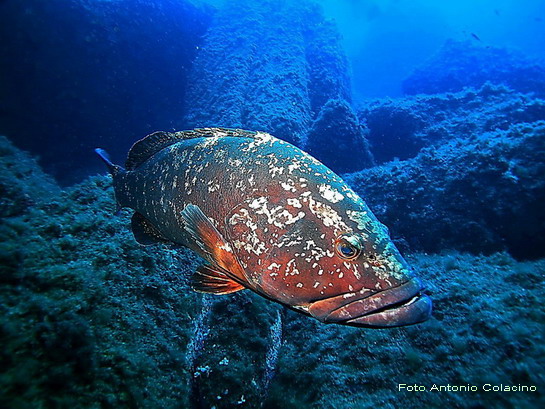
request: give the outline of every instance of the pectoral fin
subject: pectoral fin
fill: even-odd
[[[223,271],[227,274],[232,276],[236,281],[244,283],[248,282],[244,271],[237,259],[230,245],[212,223],[210,219],[206,216],[198,206],[189,203],[180,214],[182,218],[186,232],[190,235],[193,243],[192,249],[211,264],[214,270]]]

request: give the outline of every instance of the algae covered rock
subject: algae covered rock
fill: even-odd
[[[346,58],[340,46],[339,36],[332,24],[326,22],[318,7],[308,1],[295,2],[255,1],[244,0],[225,4],[216,14],[212,25],[205,36],[203,45],[197,54],[190,77],[190,87],[187,95],[185,122],[189,127],[200,127],[214,125],[266,131],[301,147],[314,120],[325,103],[332,98],[350,100],[350,87]]]
[[[227,3],[219,9],[210,28],[204,38],[204,45],[198,52],[193,67],[186,105],[185,123],[190,127],[200,127],[214,125],[265,131],[308,150],[337,172],[360,170],[373,164],[364,133],[351,107],[351,93],[347,62],[335,26],[326,20],[318,7],[310,2],[246,1]]]
[[[533,93],[541,98],[545,97],[545,62],[532,59],[520,53],[502,48],[480,45],[467,41],[447,40],[441,49],[428,61],[418,68],[404,81],[402,86],[404,93],[413,95],[422,93],[429,94],[460,91],[465,87],[480,87],[487,81],[497,84],[503,84],[515,90],[526,93]]]
[[[130,232],[130,213],[123,211],[117,215],[111,179],[104,176],[90,177],[79,184],[61,191],[41,170],[30,156],[18,150],[2,138],[0,180],[5,182],[6,202],[17,203],[19,189],[27,193],[33,201],[19,211],[1,214],[0,227],[0,333],[2,370],[0,374],[0,407],[27,408],[30,401],[41,407],[122,407],[161,408],[188,407],[196,401],[231,407],[241,400],[254,407],[266,394],[268,387],[266,358],[270,350],[270,326],[275,320],[277,307],[248,294],[219,298],[210,304],[209,315],[203,318],[202,296],[190,290],[188,279],[201,260],[188,250],[171,248],[167,245],[144,247],[136,243]]]
[[[394,161],[378,167],[348,175],[344,178],[368,203],[379,219],[391,229],[394,237],[402,238],[413,249],[436,252],[445,249],[456,249],[478,253],[483,252],[487,253],[507,249],[515,256],[523,258],[536,258],[545,256],[545,215],[541,205],[545,197],[545,160],[545,121],[538,121],[531,124],[517,124],[504,131],[498,130],[467,138],[454,139],[440,146],[423,149],[415,158],[404,161]]]
[[[26,408],[30,402],[39,407],[106,407],[131,405],[172,407],[187,398],[186,379],[188,375],[178,351],[185,349],[190,335],[189,321],[196,308],[186,298],[195,295],[178,289],[186,287],[184,271],[194,264],[192,256],[160,249],[143,249],[133,241],[128,232],[128,214],[114,217],[115,207],[110,179],[102,176],[91,178],[62,192],[27,155],[5,143],[1,146],[2,164],[0,175],[8,200],[17,203],[19,190],[30,196],[31,202],[17,212],[3,213],[0,225],[0,333],[2,370],[0,374],[1,407]],[[172,370],[162,372],[157,368],[168,368]],[[159,358],[157,351],[165,352]]]
[[[342,100],[329,100],[323,107],[309,132],[305,146],[307,152],[335,171],[340,173],[357,171],[373,165],[373,159],[367,142],[365,128],[360,125],[356,116],[349,104]]]
[[[0,217],[7,217],[20,215],[28,210],[28,208],[37,203],[42,203],[46,202],[60,193],[60,188],[52,177],[44,173],[37,163],[36,159],[14,147],[12,143],[4,136],[0,136]]]
[[[545,119],[545,100],[532,95],[515,91],[503,85],[497,85],[487,82],[479,88],[467,88],[458,92],[410,96],[392,99],[373,100],[362,104],[358,112],[358,119],[368,127],[367,139],[371,145],[374,158],[380,163],[396,159],[404,160],[415,156],[424,147],[443,143],[456,138],[461,138],[496,130],[505,130],[516,123],[530,123]]]

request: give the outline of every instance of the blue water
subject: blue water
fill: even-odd
[[[0,378],[0,408],[374,408],[378,407],[545,408],[545,308],[545,96],[545,2],[541,0],[452,1],[406,0],[0,0],[0,226]],[[200,261],[190,250],[160,245],[142,248],[131,236],[130,211],[116,209],[111,179],[93,149],[105,148],[114,164],[123,165],[131,145],[152,132],[185,130],[203,127],[225,127],[267,132],[308,152],[337,173],[364,199],[378,219],[388,227],[392,240],[423,281],[435,307],[432,318],[416,326],[382,331],[323,324],[245,291],[218,298],[192,293],[187,282]],[[237,175],[237,166],[224,170]]]
[[[185,95],[192,81],[209,90],[202,78],[191,77],[193,71],[201,68],[193,63],[207,51],[201,48],[208,28],[215,24],[213,7],[221,7],[224,2],[194,3],[171,0],[159,2],[129,1],[41,2],[2,1],[2,75],[3,79],[1,130],[16,140],[17,145],[39,155],[45,168],[64,184],[73,183],[85,175],[100,169],[88,153],[98,143],[115,141],[112,154],[121,159],[133,141],[156,129],[182,129],[194,124],[186,115],[192,103]],[[466,41],[477,47],[519,50],[527,58],[542,58],[545,8],[542,1],[508,2],[465,2],[387,1],[324,1],[321,20],[334,23],[334,41],[344,62],[334,62],[328,53],[323,58],[340,69],[336,79],[348,83],[347,91],[339,92],[354,105],[370,97],[394,97],[403,95],[403,81],[435,55],[447,40]],[[301,123],[303,129],[293,124],[283,138],[304,138],[310,123],[318,113],[318,107],[311,106],[306,118],[287,104],[283,116],[295,115],[293,121]],[[221,118],[206,118],[220,125],[254,127],[258,125],[270,131],[277,130],[262,121],[227,121]],[[229,47],[245,63],[254,58],[241,38],[240,49],[234,40]],[[245,7],[226,2],[232,10],[229,19],[242,25],[245,18]],[[308,78],[302,73],[297,82],[284,84],[278,98],[282,99],[287,87],[296,86],[303,87]],[[251,20],[246,31],[240,26],[241,36],[258,39],[264,35],[252,33]],[[277,44],[256,45],[262,53],[276,50]],[[296,15],[289,21],[289,11],[283,24],[302,24]],[[52,138],[62,141],[62,147],[42,142]],[[302,69],[286,59],[279,66]],[[296,109],[304,102],[296,98],[290,102]],[[248,102],[248,109],[255,113],[254,102]],[[275,35],[281,44],[282,34],[280,29]],[[322,76],[335,76],[333,72],[321,72]],[[284,37],[289,44],[291,34],[285,32]],[[492,56],[490,64],[502,64]],[[217,90],[216,94],[224,95],[229,90]],[[239,75],[229,67],[232,76]],[[278,69],[271,65],[267,70]]]
[[[359,98],[397,96],[402,94],[401,83],[413,70],[434,53],[448,39],[477,41],[489,46],[514,48],[536,58],[543,58],[545,30],[545,4],[539,0],[529,0],[522,2],[511,0],[498,1],[492,0],[473,1],[467,0],[456,1],[402,0],[367,1],[363,0],[316,0],[323,7],[325,18],[334,20],[342,37],[343,47],[351,63],[354,94]],[[227,0],[208,0],[207,3],[218,6],[224,4]],[[479,39],[475,39],[472,34],[478,35]]]
[[[467,40],[489,46],[512,48],[520,50],[530,57],[543,58],[545,30],[545,4],[538,0],[530,0],[522,2],[505,0],[501,1],[486,0],[480,1],[448,1],[436,2],[427,0],[407,1],[345,1],[323,0],[325,13],[338,22],[347,54],[352,62],[355,94],[361,97],[401,96],[400,82],[410,74],[412,70],[428,58],[448,39],[463,41]]]

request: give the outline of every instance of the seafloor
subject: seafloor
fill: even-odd
[[[431,320],[414,327],[385,330],[370,330],[323,324],[278,306],[249,292],[219,297],[204,297],[188,290],[186,280],[199,261],[187,251],[160,246],[143,248],[134,241],[129,229],[129,212],[116,216],[110,177],[95,176],[62,191],[51,178],[42,173],[35,161],[2,138],[0,144],[2,200],[0,234],[0,334],[1,342],[0,407],[13,408],[121,408],[239,407],[290,408],[395,408],[401,398],[404,407],[501,408],[539,407],[545,403],[543,392],[545,357],[543,330],[545,324],[544,295],[545,260],[516,261],[505,251],[485,256],[446,250],[440,254],[410,253],[407,257],[426,283],[436,306]],[[478,385],[479,392],[399,392],[398,383],[426,385]],[[482,385],[537,385],[538,392],[483,392]]]
[[[98,2],[54,0],[0,3],[10,14],[0,15],[0,32],[13,34],[13,42],[5,48],[0,73],[20,80],[10,82],[1,98],[0,125],[17,146],[33,152],[32,156],[15,147],[8,138],[0,139],[0,409],[115,408],[311,408],[545,408],[545,133],[545,65],[509,50],[452,40],[404,81],[404,96],[355,103],[351,97],[349,69],[334,25],[325,21],[319,10],[308,1],[241,0],[214,11],[197,9],[188,2],[165,0],[160,8],[138,1],[145,10],[131,7],[131,1]],[[130,234],[130,211],[117,213],[109,176],[78,177],[99,165],[90,148],[107,143],[117,158],[132,141],[155,129],[224,126],[268,131],[307,150],[344,177],[390,229],[392,237],[426,285],[435,305],[432,319],[416,326],[389,330],[373,330],[322,324],[246,291],[222,297],[196,295],[188,287],[188,277],[201,260],[187,250],[162,245],[141,247]],[[445,387],[477,387],[477,391],[399,391],[399,384]],[[499,388],[536,386],[537,391],[483,391],[484,384]],[[29,47],[28,39],[39,46],[42,36],[59,47]],[[171,57],[186,64],[170,64]]]

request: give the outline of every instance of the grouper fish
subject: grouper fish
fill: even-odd
[[[165,241],[188,247],[200,255],[205,261],[193,274],[191,281],[193,290],[206,293],[227,294],[246,289],[324,322],[366,327],[394,327],[424,322],[431,315],[431,299],[422,293],[423,287],[392,242],[385,226],[379,222],[362,199],[337,175],[320,162],[298,148],[267,133],[225,128],[205,128],[178,132],[156,132],[135,143],[130,151],[124,168],[113,164],[104,150],[95,149],[112,174],[116,200],[119,206],[134,209],[131,225],[135,239],[144,246]]]

